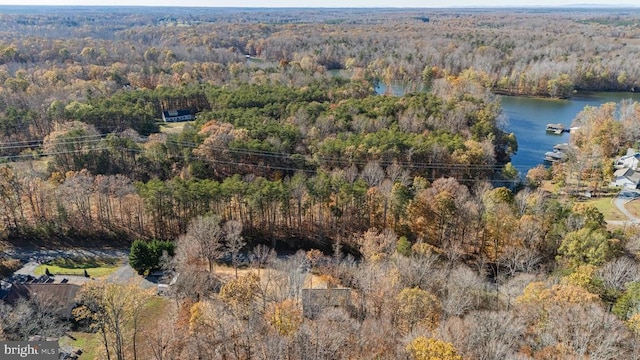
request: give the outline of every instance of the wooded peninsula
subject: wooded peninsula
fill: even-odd
[[[59,338],[63,348],[82,348],[81,359],[450,359],[633,359],[640,356],[640,206],[637,201],[640,124],[640,104],[630,101],[585,108],[573,121],[570,140],[558,160],[521,174],[509,162],[518,149],[517,137],[506,131],[499,95],[566,99],[581,91],[640,91],[640,15],[637,8],[353,9],[274,9],[0,6],[0,276],[0,340],[26,340],[36,335]],[[83,269],[86,282],[74,289],[67,315],[29,290],[36,273],[25,282],[12,273],[28,261],[40,264],[45,281],[67,275],[65,265]],[[64,255],[76,249],[126,249],[127,259],[83,258]],[[63,255],[44,259],[17,256],[15,251],[57,250]],[[92,275],[93,268],[112,268],[111,275]],[[26,296],[12,297],[15,288],[26,288]]]

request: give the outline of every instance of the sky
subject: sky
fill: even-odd
[[[0,0],[0,5],[68,5],[89,6],[93,5],[104,6],[177,6],[218,7],[308,7],[320,8],[353,7],[359,8],[364,7],[405,7],[428,8],[473,7],[506,7],[571,6],[587,4],[591,5],[630,6],[640,7],[640,1],[636,0],[321,0],[198,0],[72,0]]]

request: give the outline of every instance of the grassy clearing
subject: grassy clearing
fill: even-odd
[[[148,341],[153,335],[157,331],[158,319],[164,318],[172,310],[168,309],[173,305],[171,301],[165,298],[155,296],[150,298],[140,317],[140,326],[138,338],[138,347],[139,345],[138,355],[151,353],[151,349],[149,348]],[[101,358],[104,351],[100,333],[70,332],[73,339],[66,337],[60,339],[61,345],[70,346],[75,349],[79,348],[83,350],[83,354],[80,357],[81,360],[85,359],[89,360],[94,359]],[[128,327],[126,331],[130,330]]]
[[[162,318],[169,312],[169,308],[173,305],[169,299],[157,296],[153,296],[147,303],[140,318],[141,318],[141,327],[144,329],[152,329],[156,326],[157,320]]]
[[[599,199],[590,200],[583,202],[589,205],[596,207],[604,216],[605,220],[610,221],[622,221],[627,220],[625,216],[619,211],[613,203],[611,198],[597,198]]]
[[[640,217],[640,202],[637,198],[625,204],[625,208],[632,214],[636,217]]]
[[[38,266],[35,270],[35,275],[45,275],[47,268],[52,275],[58,274],[63,275],[72,275],[83,276],[85,271],[92,277],[102,277],[107,276],[116,271],[121,264],[122,260],[117,258],[58,258],[48,263]]]
[[[186,121],[184,122],[160,122],[159,127],[160,125],[160,130],[162,133],[173,134],[178,134],[182,132],[186,124],[192,124],[195,122],[193,121]]]
[[[278,278],[283,275],[278,271],[273,269],[263,269],[242,267],[238,269],[238,277],[246,276],[250,273],[259,273],[263,285],[273,281],[272,278]],[[308,288],[327,288],[327,281],[322,277],[312,273],[308,273],[305,278],[303,287]],[[235,279],[235,271],[233,267],[221,265],[215,265],[215,274],[225,283]]]
[[[100,337],[98,333],[70,332],[69,334],[74,338],[64,337],[60,338],[60,345],[65,346],[69,346],[74,349],[82,349],[83,352],[79,359],[95,359],[100,358],[99,354],[102,347],[103,346]]]

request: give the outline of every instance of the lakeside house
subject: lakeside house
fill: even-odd
[[[635,151],[634,149],[628,149],[627,154],[617,159],[615,163],[614,168],[619,169],[630,169],[637,170],[638,166],[640,162],[640,153]]]
[[[640,183],[640,173],[633,169],[629,168],[624,168],[614,171],[614,179],[610,186],[617,187],[621,187],[631,189],[636,189]]]
[[[638,166],[640,162],[640,153],[639,153],[633,149],[628,149],[626,154],[616,160],[614,167],[616,170],[613,175],[613,180],[610,185],[613,187],[621,187],[629,189],[637,189],[640,184],[640,172],[638,171]]]

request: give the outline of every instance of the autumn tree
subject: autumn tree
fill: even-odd
[[[78,171],[94,165],[93,161],[96,159],[94,151],[98,146],[101,140],[101,136],[93,126],[77,121],[56,125],[53,131],[44,138],[43,144],[43,148],[45,152],[52,154],[52,169],[65,173],[69,171]]]
[[[416,325],[420,324],[428,328],[435,328],[438,324],[442,309],[441,303],[435,296],[424,290],[417,288],[405,288],[397,295],[398,312],[403,330],[409,332],[413,330]]]
[[[583,228],[567,234],[558,249],[559,257],[562,260],[566,260],[570,265],[575,266],[581,264],[601,265],[615,256],[619,248],[618,240],[612,239],[606,230],[598,229]]]
[[[397,239],[397,235],[391,230],[387,229],[379,233],[372,229],[364,233],[359,240],[361,252],[368,261],[376,262],[390,255],[395,251]]]
[[[414,339],[408,344],[406,349],[414,360],[462,360],[462,356],[458,355],[457,351],[452,344],[444,342],[440,340],[432,338],[428,338],[423,336],[419,336]]]
[[[73,312],[75,319],[82,324],[86,325],[91,330],[99,332],[107,359],[110,359],[112,355],[119,360],[127,359],[127,346],[132,346],[133,358],[137,359],[137,339],[142,311],[146,305],[151,295],[148,291],[143,290],[134,285],[123,285],[97,282],[88,284],[76,295],[79,305]]]
[[[196,266],[200,261],[204,261],[206,268],[210,273],[213,272],[213,267],[216,261],[220,259],[224,253],[223,242],[223,232],[220,223],[220,218],[214,214],[209,216],[200,216],[192,220],[187,229],[186,233],[178,238],[176,248],[178,259],[183,266]]]
[[[278,303],[273,303],[265,313],[265,316],[268,322],[280,336],[291,336],[295,334],[303,321],[302,312],[299,305],[289,299],[288,299]]]
[[[231,306],[238,315],[240,317],[248,317],[252,307],[254,300],[256,300],[259,293],[259,282],[260,280],[256,273],[252,272],[248,274],[234,279],[223,285],[220,291],[220,298]]]

